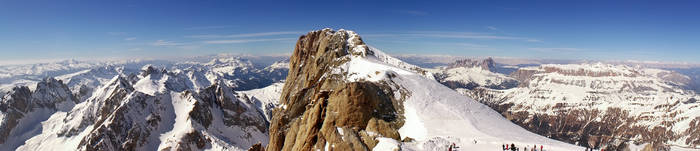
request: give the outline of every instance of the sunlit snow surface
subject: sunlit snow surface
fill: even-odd
[[[404,103],[406,121],[399,131],[402,137],[409,137],[415,139],[415,142],[402,143],[398,144],[403,150],[438,150],[442,149],[434,146],[447,146],[452,143],[466,150],[499,150],[502,144],[509,143],[514,143],[518,146],[544,145],[547,150],[583,150],[583,148],[541,136],[530,132],[516,125],[505,119],[498,113],[486,106],[456,92],[442,85],[433,79],[426,78],[424,74],[419,74],[411,70],[410,66],[389,56],[374,48],[370,48],[374,55],[361,56],[352,56],[350,61],[338,67],[348,72],[348,81],[393,81],[410,92],[409,96]],[[379,147],[386,148],[390,142],[381,141]],[[393,74],[398,75],[392,78],[388,75]]]
[[[138,74],[136,81],[129,81],[128,75],[124,74],[121,67],[116,68],[110,66],[78,71],[56,77],[77,91],[80,85],[87,85],[95,89],[78,104],[57,104],[58,111],[35,110],[35,112],[27,113],[5,143],[0,145],[0,151],[7,150],[75,150],[79,149],[81,141],[93,132],[95,121],[105,100],[115,95],[116,91],[127,88],[134,88],[127,91],[125,96],[117,106],[124,106],[131,105],[126,109],[133,109],[124,116],[128,119],[120,122],[135,124],[143,124],[147,120],[155,118],[162,119],[146,139],[137,150],[158,150],[179,145],[187,133],[198,131],[211,142],[203,150],[244,150],[256,143],[267,144],[268,137],[266,132],[261,132],[253,127],[227,126],[222,119],[224,112],[229,112],[214,106],[211,110],[213,118],[209,127],[205,128],[193,121],[189,114],[198,98],[188,95],[184,90],[190,90],[196,92],[211,85],[211,81],[220,81],[224,83],[226,95],[234,101],[240,101],[243,105],[252,109],[246,115],[266,114],[254,119],[263,120],[269,119],[271,109],[275,107],[283,84],[278,82],[267,87],[240,92],[232,89],[234,83],[229,86],[229,81],[244,79],[248,76],[264,75],[265,70],[285,70],[284,62],[274,64],[264,69],[250,69],[253,65],[249,62],[238,64],[238,59],[215,59],[215,63],[204,64],[200,63],[170,65],[167,73],[161,72],[163,68],[158,68],[149,74]],[[144,98],[146,104],[133,106],[137,100],[129,100],[132,98]],[[29,86],[36,85],[36,81],[26,80]],[[130,72],[134,73],[145,72],[144,68]],[[239,72],[250,73],[239,78]],[[242,70],[230,71],[226,70],[234,67]],[[105,122],[99,127],[110,124],[110,119]],[[217,69],[218,72],[210,72],[210,70]],[[65,134],[69,131],[75,131],[70,134]],[[217,68],[220,66],[229,68]]]

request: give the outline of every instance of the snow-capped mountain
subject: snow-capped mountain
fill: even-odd
[[[503,68],[492,60],[463,60],[434,69],[424,69],[395,58],[365,44],[358,34],[351,31],[322,29],[300,37],[291,58],[261,66],[241,57],[227,56],[179,61],[153,61],[97,64],[48,74],[33,74],[27,78],[16,78],[23,75],[11,75],[8,82],[3,82],[4,89],[0,103],[0,150],[245,150],[271,150],[446,150],[452,144],[467,150],[496,150],[503,144],[515,143],[520,148],[536,144],[548,150],[582,150],[582,146],[605,147],[610,150],[641,146],[659,149],[684,147],[700,143],[700,111],[695,92],[683,89],[692,78],[672,71],[620,65],[594,64],[544,65],[520,68],[508,75],[514,67]],[[35,79],[43,75],[51,75],[56,78]]]
[[[500,112],[507,118],[533,132],[550,137],[585,146],[615,148],[620,149],[631,145],[648,143],[658,149],[667,148],[671,145],[684,146],[690,146],[697,145],[698,139],[695,135],[698,130],[695,125],[700,121],[700,104],[696,102],[700,97],[691,90],[684,89],[691,79],[687,76],[673,71],[657,69],[598,63],[592,64],[548,64],[521,68],[507,76],[520,82],[517,88],[500,89],[481,85],[474,87],[451,87],[461,93],[476,99]],[[494,81],[502,79],[504,75],[492,72],[472,71],[456,74],[444,74],[442,79],[462,79],[476,75],[487,76],[497,74],[489,78]],[[480,80],[462,80],[461,83],[476,83]],[[449,68],[437,71],[449,72]],[[442,83],[450,87],[450,83]]]
[[[375,48],[368,47],[355,32],[344,30],[335,31],[328,29],[310,32],[299,39],[290,60],[290,70],[280,97],[280,106],[274,110],[270,130],[270,140],[266,150],[401,150],[446,150],[452,143],[467,150],[497,150],[504,143],[516,143],[522,149],[522,145],[543,144],[550,150],[582,150],[582,148],[534,134],[512,123],[490,108],[442,85],[434,79],[431,73],[387,55]]]
[[[694,68],[670,68],[666,70],[668,70],[675,71],[684,75],[688,76],[690,79],[690,83],[687,85],[688,89],[694,90],[696,93],[700,93],[700,68],[696,67]]]
[[[433,73],[439,82],[453,89],[460,88],[472,89],[478,87],[485,87],[495,89],[506,89],[515,87],[518,85],[518,81],[496,71],[501,67],[497,67],[493,59],[489,58],[482,60],[475,60],[469,59],[459,60],[446,66],[427,70]]]
[[[62,81],[51,78],[47,78],[36,84],[36,90],[31,90],[25,86],[20,86],[16,87],[2,98],[0,105],[0,149],[5,150],[12,149],[24,143],[24,141],[35,135],[42,133],[40,123],[48,119],[53,114],[59,112],[64,112],[70,110],[79,101],[71,93],[67,86]]]
[[[250,61],[236,57],[214,58],[207,62],[190,62],[154,65],[145,63],[123,64],[108,64],[57,76],[53,78],[46,78],[32,86],[33,80],[23,85],[17,85],[4,95],[0,107],[2,121],[0,127],[0,150],[207,150],[243,150],[257,143],[267,144],[270,110],[277,105],[277,99],[270,96],[279,96],[279,82],[288,70],[287,64],[284,60],[262,68],[256,68]],[[136,64],[145,64],[135,69]]]
[[[180,70],[184,70],[181,72],[188,72],[189,76],[199,76],[194,79],[202,85],[207,86],[212,83],[206,83],[214,78],[225,79],[226,83],[232,86],[237,90],[246,90],[258,88],[268,85],[274,81],[278,81],[286,76],[286,70],[285,61],[275,56],[271,57],[265,56],[239,56],[222,54],[214,56],[201,56],[197,57],[156,60],[155,59],[99,61],[85,61],[69,60],[57,62],[19,65],[0,65],[0,95],[4,94],[16,86],[28,86],[31,90],[40,81],[46,77],[55,77],[66,82],[73,92],[77,94],[81,93],[80,86],[84,86],[83,90],[84,95],[77,96],[82,100],[88,98],[91,90],[100,85],[108,81],[113,77],[120,74],[126,75],[133,74],[138,74],[143,66],[148,65],[173,71]],[[251,60],[257,61],[254,64]],[[276,62],[269,60],[276,60]]]

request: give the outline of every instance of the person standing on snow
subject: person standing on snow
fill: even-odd
[[[540,151],[543,151],[543,146],[541,144],[540,149]]]
[[[511,147],[511,151],[515,151],[516,149],[514,144],[512,142]]]

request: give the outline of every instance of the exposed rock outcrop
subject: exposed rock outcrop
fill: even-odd
[[[14,148],[21,144],[24,140],[28,139],[27,135],[32,135],[40,132],[35,129],[30,129],[39,125],[41,121],[48,119],[51,114],[57,111],[66,111],[71,109],[78,100],[71,92],[67,86],[61,80],[57,80],[53,78],[46,78],[37,84],[36,88],[33,92],[26,86],[13,87],[12,91],[5,95],[0,103],[0,111],[3,116],[0,120],[0,141],[1,147]],[[7,142],[11,137],[14,142]]]
[[[85,130],[90,130],[89,134],[81,139],[78,150],[155,150],[159,149],[170,150],[201,150],[205,149],[228,150],[237,147],[241,149],[267,139],[268,122],[262,112],[248,99],[221,82],[212,85],[197,92],[186,90],[182,92],[177,92],[178,88],[177,81],[183,81],[177,75],[167,71],[146,67],[141,76],[143,76],[137,83],[151,83],[155,81],[162,81],[164,87],[150,95],[137,90],[142,88],[135,88],[128,81],[121,77],[116,77],[99,92],[106,92],[106,94],[97,93],[95,99],[86,100],[87,108],[78,108],[71,112],[82,112],[87,114],[86,120],[95,120],[94,125],[91,121],[81,125],[93,125],[91,130],[83,126],[76,126],[70,132],[79,132]],[[94,109],[100,109],[93,113]]]
[[[454,89],[463,89],[472,90],[476,88],[482,87],[494,89],[509,89],[518,86],[518,80],[497,72],[498,67],[492,58],[488,58],[483,60],[475,59],[465,59],[454,62],[445,67],[430,69],[434,74],[436,80],[447,87]]]
[[[371,150],[377,142],[376,137],[387,137],[399,140],[400,136],[397,131],[403,124],[401,100],[395,98],[391,87],[387,83],[362,82],[363,81],[353,82],[346,81],[346,73],[334,73],[332,70],[350,59],[349,55],[372,55],[359,37],[353,38],[356,34],[345,30],[333,31],[328,29],[313,31],[299,38],[289,64],[290,68],[283,91],[280,98],[281,107],[274,110],[270,128],[270,142],[266,147],[268,151],[289,150],[313,150],[326,148],[332,150]]]
[[[277,106],[277,98],[261,101],[258,97],[274,96],[282,91],[265,91],[250,94],[244,90],[265,87],[273,83],[281,87],[280,81],[287,75],[288,61],[279,61],[263,69],[253,66],[252,62],[236,57],[223,58],[217,57],[212,62],[179,62],[171,64],[156,61],[157,66],[143,63],[132,64],[110,65],[103,68],[96,68],[45,79],[36,82],[36,86],[21,86],[3,92],[0,104],[0,151],[5,150],[238,150],[247,148],[256,143],[267,146],[270,110]]]
[[[469,68],[478,67],[484,70],[490,71],[494,72],[496,68],[496,65],[493,59],[489,57],[489,58],[481,60],[477,59],[466,59],[458,60],[452,63],[448,64],[448,68],[467,67]]]

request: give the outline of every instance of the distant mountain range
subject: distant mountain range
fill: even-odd
[[[635,66],[607,64],[603,63],[559,64],[547,64],[519,67],[515,71],[506,74],[498,71],[499,66],[491,58],[482,60],[460,60],[445,66],[428,70],[435,73],[441,83],[467,96],[474,98],[496,110],[512,121],[533,132],[549,137],[577,144],[596,148],[603,147],[614,149],[622,149],[634,143],[638,144],[649,143],[660,149],[669,145],[688,146],[697,145],[700,140],[697,136],[698,129],[696,125],[700,120],[700,103],[696,102],[700,98],[694,88],[697,74],[692,74],[693,68],[676,71]],[[502,64],[500,68],[514,68]]]
[[[15,71],[3,80],[16,80],[4,86],[6,88],[0,104],[0,120],[0,150],[162,150],[192,150],[207,148],[218,150],[243,150],[258,142],[267,142],[269,120],[272,108],[276,107],[277,97],[281,90],[280,82],[286,77],[288,70],[288,61],[280,60],[261,68],[253,65],[251,61],[239,57],[217,56],[206,62],[188,61],[172,63],[168,61],[133,61],[117,63],[92,63],[73,61],[43,64],[15,66],[3,68]],[[48,75],[56,76],[42,79],[37,82],[35,78]]]
[[[697,94],[700,76],[700,67],[686,64],[667,65],[650,62],[599,62],[531,59],[404,55],[393,57],[367,44],[353,31],[324,29],[310,32],[300,37],[291,56],[247,56],[225,55],[193,57],[170,60],[85,61],[69,60],[51,63],[0,66],[0,150],[283,150],[331,150],[338,149],[361,150],[445,150],[456,147],[468,150],[493,150],[506,143],[515,143],[521,147],[537,144],[551,150],[584,150],[582,146],[610,150],[641,148],[660,150],[691,149],[700,143],[700,98]]]

